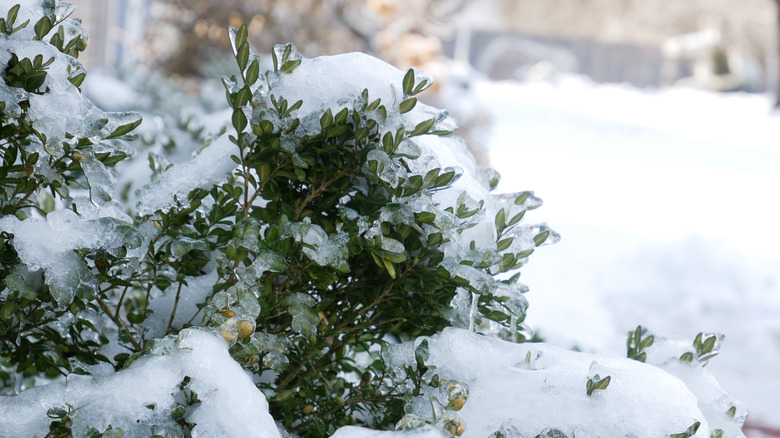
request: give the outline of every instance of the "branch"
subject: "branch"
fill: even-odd
[[[96,300],[102,309],[117,326],[118,328],[123,329],[121,328],[127,329],[124,323],[119,319],[118,315],[112,313],[110,309],[106,303],[99,296],[95,296]],[[142,349],[141,345],[136,341],[134,337],[130,334],[130,340],[134,347],[134,348],[139,353]]]
[[[165,332],[165,336],[169,334],[172,326],[177,309],[178,304],[183,283],[183,281],[180,281],[177,290],[171,315]]]

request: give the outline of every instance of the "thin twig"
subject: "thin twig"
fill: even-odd
[[[165,335],[168,335],[170,333],[171,329],[177,309],[178,304],[182,287],[184,282],[180,281],[178,286],[170,319],[165,332]]]
[[[96,300],[102,309],[117,326],[119,329],[127,328],[117,315],[113,314],[108,306],[100,297],[101,296],[96,296]],[[134,347],[136,351],[140,352],[142,349],[141,345],[136,341],[132,334],[129,335],[130,340]]]

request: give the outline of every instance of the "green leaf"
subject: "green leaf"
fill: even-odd
[[[339,125],[339,126],[332,127],[334,128],[328,130],[327,133],[326,138],[334,138],[342,135],[346,133],[351,129],[348,125]]]
[[[419,213],[415,213],[415,221],[422,224],[432,224],[437,216],[433,213],[429,212],[421,212]]]
[[[654,340],[654,337],[652,334],[643,340],[641,342],[638,347],[640,351],[645,349],[653,344]]]
[[[250,49],[248,43],[245,42],[238,46],[238,50],[236,56],[237,63],[242,73],[246,68],[248,62]]]
[[[705,354],[711,352],[715,344],[716,340],[716,336],[712,336],[708,338],[702,343],[701,353]]]
[[[586,392],[588,396],[591,396],[594,391],[598,390],[603,390],[608,387],[611,380],[611,376],[607,376],[602,379],[597,375],[592,378],[593,379],[588,379],[586,386]]]
[[[52,27],[52,23],[50,19],[46,16],[44,16],[35,24],[34,29],[36,36],[36,40],[42,40],[48,33]]]
[[[383,259],[382,258],[382,262],[389,275],[393,278],[396,278],[396,273],[394,265],[390,261]]]
[[[291,114],[294,111],[298,109],[302,106],[303,102],[302,100],[299,100],[290,107],[287,109],[286,114],[287,115]]]
[[[496,250],[500,252],[508,248],[511,244],[513,240],[513,236],[499,241],[497,244],[497,248]]]
[[[323,115],[321,116],[320,121],[321,128],[323,132],[327,130],[333,123],[333,115],[330,109],[327,109]]]
[[[430,234],[427,239],[427,246],[429,247],[433,247],[438,245],[442,243],[443,241],[443,237],[442,233],[437,232],[437,233]]]
[[[496,215],[494,220],[497,233],[500,236],[505,227],[506,223],[505,220],[505,216],[506,212],[502,207]]]
[[[423,182],[422,187],[426,189],[430,188],[434,186],[437,180],[439,175],[440,169],[434,168],[426,173],[426,174],[423,178]]]
[[[253,85],[257,80],[259,76],[259,63],[257,59],[254,59],[250,64],[247,70],[245,80],[246,85]]]
[[[433,126],[435,122],[435,118],[432,118],[419,123],[414,128],[409,134],[409,136],[414,136],[424,134],[428,132]]]
[[[413,91],[414,85],[414,80],[415,78],[413,69],[410,68],[406,73],[403,79],[403,89],[404,95],[411,95]]]
[[[281,68],[281,71],[288,74],[291,73],[301,64],[302,60],[298,59],[299,60],[289,61],[284,63]]]
[[[248,33],[247,25],[246,24],[242,24],[239,28],[236,33],[235,42],[236,46],[239,47],[244,44],[247,43]]]
[[[520,205],[524,203],[526,199],[530,196],[531,192],[526,191],[519,194],[519,196],[514,200],[515,205]]]
[[[700,426],[700,422],[698,421],[694,421],[693,425],[691,426],[684,432],[670,435],[670,438],[688,438],[694,436],[698,430]]]
[[[401,102],[399,109],[400,109],[400,113],[402,114],[406,113],[410,111],[416,106],[417,100],[416,98],[412,97]]]
[[[248,102],[251,97],[251,92],[248,86],[243,86],[237,93],[234,102],[234,108],[239,108],[245,106]]]
[[[435,187],[442,187],[447,185],[451,183],[455,177],[456,175],[455,171],[448,171],[437,178],[435,185]],[[474,210],[474,214],[475,213],[479,210]]]
[[[544,243],[546,239],[547,239],[550,233],[549,231],[544,231],[533,238],[534,243],[537,247]]]
[[[344,108],[336,114],[334,118],[334,123],[339,124],[341,124],[345,122],[347,118],[348,114],[348,112],[347,108]]]
[[[68,412],[64,409],[60,407],[54,407],[49,409],[48,408],[47,415],[49,418],[62,418],[66,416]]]
[[[232,119],[232,123],[237,132],[240,133],[246,128],[248,122],[245,114],[242,109],[238,108],[233,111]]]
[[[6,24],[9,28],[13,27],[13,23],[14,24],[18,14],[18,12],[20,8],[20,4],[15,4],[8,12],[7,17]]]
[[[122,125],[117,128],[108,136],[105,138],[108,139],[115,138],[126,134],[132,131],[142,123],[142,119],[139,115],[138,119],[130,123]]]
[[[525,210],[521,212],[512,217],[508,223],[507,222],[507,226],[512,226],[519,222],[523,218],[525,214]]]
[[[80,87],[80,86],[83,82],[86,76],[86,73],[81,73],[73,77],[69,78],[69,81],[76,87]]]
[[[376,99],[369,104],[366,109],[367,112],[373,111],[379,107],[381,100],[382,99]]]

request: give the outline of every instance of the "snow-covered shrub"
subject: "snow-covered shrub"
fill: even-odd
[[[126,157],[129,148],[122,138],[140,122],[139,116],[127,113],[105,113],[83,97],[78,87],[86,73],[76,58],[86,43],[86,33],[77,21],[67,18],[73,10],[72,5],[45,1],[12,6],[5,2],[0,9],[0,119],[0,146],[3,162],[0,174],[0,275],[2,282],[0,321],[0,394],[18,391],[32,384],[28,378],[39,375],[49,377],[107,361],[98,348],[107,342],[99,313],[108,277],[94,265],[102,257],[122,259],[129,249],[140,245],[132,230],[132,221],[111,198],[113,176],[108,168]]]
[[[125,206],[112,199],[114,176],[108,168],[129,153],[120,139],[140,122],[135,115],[102,113],[78,92],[82,71],[70,53],[86,35],[77,23],[63,19],[72,6],[52,0],[38,0],[19,8],[0,6],[0,46],[3,171],[0,303],[0,391],[0,408],[0,436],[246,436],[469,436],[473,437],[716,436],[714,416],[726,401],[710,402],[716,385],[697,370],[679,372],[684,381],[648,364],[563,351],[527,341],[532,335],[523,324],[527,305],[517,272],[537,246],[555,241],[558,236],[544,225],[523,225],[524,213],[542,204],[531,192],[492,195],[499,175],[476,165],[459,140],[449,135],[458,126],[445,112],[419,103],[415,96],[432,83],[430,77],[413,68],[405,73],[362,53],[304,60],[290,44],[274,47],[272,68],[262,71],[259,57],[250,51],[245,26],[230,33],[240,75],[223,79],[233,130],[205,144],[193,159],[165,166],[152,164],[152,179],[136,193],[137,205]],[[629,354],[634,359],[665,358],[665,353],[654,356],[646,333],[637,332]],[[715,346],[700,338],[690,363],[705,359]],[[740,436],[737,425],[721,436]],[[28,20],[34,31],[15,27]]]

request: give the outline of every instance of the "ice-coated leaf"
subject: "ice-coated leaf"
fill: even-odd
[[[132,112],[126,112],[122,113],[106,113],[109,117],[109,121],[105,128],[111,133],[104,138],[110,139],[118,137],[126,134],[130,132],[140,125],[142,121],[142,118],[140,114]]]
[[[404,95],[411,95],[413,91],[415,80],[415,75],[413,69],[409,69],[404,76],[402,84],[403,90]]]
[[[400,103],[399,110],[401,114],[402,114],[406,113],[410,111],[415,107],[417,103],[417,99],[413,97],[405,100]]]
[[[259,62],[255,58],[250,64],[246,72],[245,81],[247,85],[253,85],[257,80],[259,76]]]
[[[242,72],[246,69],[249,58],[249,54],[250,50],[249,44],[247,42],[243,42],[238,48],[236,55],[236,60],[239,67]]]
[[[419,123],[415,127],[409,134],[409,136],[415,136],[424,134],[428,132],[433,126],[436,120],[432,118]]]

